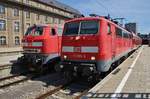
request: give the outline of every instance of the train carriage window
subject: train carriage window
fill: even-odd
[[[77,35],[79,30],[79,22],[69,22],[71,23],[66,23],[64,29],[64,35]]]
[[[98,31],[98,21],[84,21],[82,22],[81,23],[81,27],[80,34],[96,34]]]
[[[126,32],[123,32],[123,37],[126,38],[127,38],[127,36]]]
[[[129,33],[125,32],[123,32],[123,37],[125,38],[129,38]]]
[[[130,34],[130,38],[133,38],[133,34]]]
[[[107,29],[108,32],[106,33],[111,34],[111,26],[112,25],[108,24],[108,31]]]
[[[132,38],[131,34],[129,32],[129,38]]]
[[[123,35],[122,34],[122,30],[120,28],[116,28],[116,34],[118,37],[122,37]]]

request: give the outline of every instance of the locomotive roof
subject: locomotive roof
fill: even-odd
[[[36,24],[31,26],[30,27],[36,26],[39,27],[46,27],[50,25],[44,24]]]
[[[139,38],[139,36],[133,33],[128,31],[124,28],[122,27],[110,20],[105,18],[106,17],[100,16],[102,17],[95,16],[97,17],[84,17],[76,18],[65,22],[70,22],[79,21],[84,20],[82,21],[87,20],[104,20],[110,23],[123,30],[126,31],[126,32],[131,34],[135,37]]]
[[[116,26],[117,27],[118,27],[125,31],[129,33],[132,33],[128,31],[122,27],[110,20],[105,18],[106,17],[100,16],[101,17],[96,16],[98,17],[84,17],[76,18],[65,22],[71,22],[85,20],[104,20]]]

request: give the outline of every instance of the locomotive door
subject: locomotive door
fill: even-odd
[[[110,25],[111,38],[111,47],[112,59],[116,58],[115,57],[115,52],[116,48],[115,43],[115,27],[112,25]]]
[[[50,33],[50,41],[49,45],[50,47],[51,53],[58,53],[58,37],[57,32],[55,28],[51,28]]]

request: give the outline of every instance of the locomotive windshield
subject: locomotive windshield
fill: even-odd
[[[81,22],[81,27],[80,34],[96,34],[98,31],[98,22],[96,21],[84,21],[86,22]]]
[[[98,21],[81,21],[80,23],[78,22],[73,22],[67,23],[65,24],[65,28],[64,35],[71,35],[86,34],[96,34],[98,31]]]
[[[34,27],[36,26],[28,28],[26,34],[24,35],[26,35],[39,36],[43,34],[43,27],[37,27],[39,26]]]
[[[78,34],[79,26],[79,22],[73,22],[65,24],[65,30],[64,35],[77,35]]]

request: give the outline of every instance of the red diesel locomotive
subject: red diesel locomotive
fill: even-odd
[[[66,22],[65,24],[63,33],[62,38],[61,59],[60,65],[56,65],[55,67],[56,71],[61,72],[63,72],[65,77],[69,78],[68,79],[73,77],[76,76],[84,77],[89,79],[91,78],[95,78],[104,73],[108,72],[111,68],[113,63],[120,59],[121,58],[128,55],[130,52],[138,48],[141,44],[141,40],[138,36],[134,34],[129,32],[115,23],[115,22],[108,19],[104,17],[85,17],[81,18],[77,18]]]
[[[59,62],[60,61],[60,57],[61,41],[62,28],[60,28],[57,26],[52,27],[49,25],[35,25],[28,28],[26,33],[22,40],[23,42],[23,47],[24,53],[23,51],[23,56],[19,59],[21,63],[25,64],[26,68],[27,66],[30,71],[43,71],[49,68],[53,67],[51,64],[55,65],[54,64]]]

